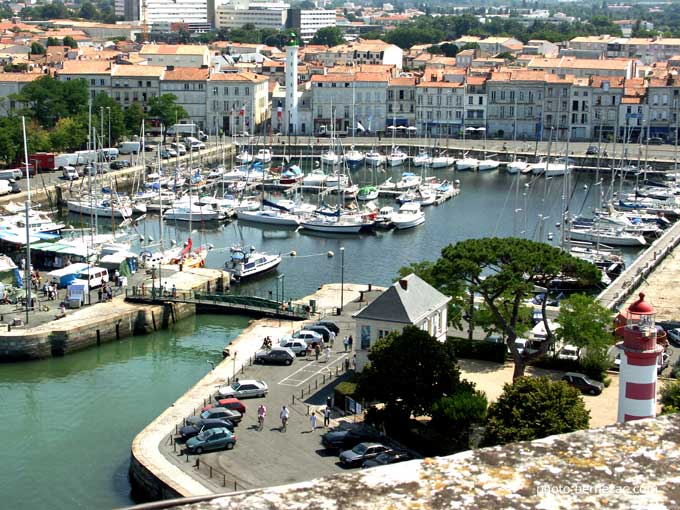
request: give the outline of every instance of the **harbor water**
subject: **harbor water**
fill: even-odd
[[[0,365],[0,405],[3,410],[0,430],[4,441],[0,485],[4,508],[33,509],[111,508],[132,503],[127,475],[130,445],[135,435],[210,369],[207,361],[219,361],[222,348],[248,325],[246,317],[207,315],[185,320],[169,330],[105,345],[60,358],[28,363]],[[190,236],[194,244],[209,243],[214,246],[207,259],[206,267],[222,268],[232,245],[255,246],[259,251],[287,253],[277,271],[244,286],[241,290],[274,297],[297,298],[309,294],[324,283],[344,281],[390,285],[401,266],[424,260],[435,260],[444,246],[466,238],[515,235],[559,244],[559,219],[566,197],[571,213],[589,213],[598,200],[599,187],[589,175],[573,174],[568,190],[563,184],[563,178],[546,179],[492,172],[480,173],[437,171],[439,178],[460,181],[461,194],[443,204],[426,208],[426,223],[414,229],[344,237],[320,235],[235,222],[219,226],[193,224],[190,232],[187,224],[165,224],[163,240],[184,243]],[[138,225],[137,237],[160,239],[158,219],[150,215]],[[397,180],[401,169],[389,170],[374,177],[366,168],[352,174],[361,183],[382,182],[390,174]],[[379,205],[394,204],[392,199],[380,199]],[[344,261],[339,255],[341,246],[345,249]],[[314,195],[304,195],[307,200],[316,201]]]

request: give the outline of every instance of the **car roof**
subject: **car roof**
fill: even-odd
[[[309,333],[315,334],[318,335],[318,332],[307,329],[303,329],[299,331],[298,334]]]
[[[238,399],[234,397],[229,397],[227,398],[219,399],[219,402],[222,404],[241,403],[242,402]]]
[[[385,446],[380,443],[374,442],[363,442],[358,444],[363,445],[366,447],[383,446]]]
[[[234,383],[237,383],[241,385],[248,384],[259,384],[264,385],[265,383],[264,382],[260,380],[250,379],[239,379],[238,381],[234,381]]]
[[[564,374],[566,375],[564,376],[581,377],[588,378],[585,374],[572,372],[568,372]]]

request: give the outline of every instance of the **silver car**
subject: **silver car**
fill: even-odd
[[[267,395],[268,391],[268,386],[264,381],[258,380],[237,380],[229,386],[219,387],[217,395],[218,398],[241,398],[263,397]]]

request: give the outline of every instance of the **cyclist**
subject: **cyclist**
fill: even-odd
[[[289,410],[285,407],[287,406],[283,405],[280,414],[281,424],[282,422],[281,431],[285,431],[287,427],[287,423],[289,416]]]
[[[266,407],[262,404],[261,403],[257,410],[259,431],[263,429],[264,420],[266,415]]]

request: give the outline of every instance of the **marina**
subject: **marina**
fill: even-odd
[[[163,279],[178,271],[183,251],[187,256],[202,248],[199,265],[222,272],[234,245],[279,257],[276,267],[232,286],[232,295],[258,296],[275,304],[311,294],[328,281],[360,282],[389,285],[400,267],[424,260],[435,260],[444,246],[466,238],[511,235],[562,245],[562,232],[569,229],[559,221],[567,207],[575,215],[591,218],[595,209],[601,209],[600,190],[634,190],[634,179],[610,181],[610,170],[602,170],[600,182],[588,173],[574,172],[568,178],[506,173],[502,168],[481,172],[457,171],[455,165],[437,169],[413,166],[409,159],[403,166],[358,166],[348,172],[356,186],[374,186],[378,191],[371,229],[346,234],[323,231],[248,221],[247,214],[241,219],[234,208],[256,200],[259,210],[275,210],[259,205],[263,199],[286,207],[284,214],[304,220],[305,214],[322,207],[335,214],[338,204],[348,204],[339,194],[327,192],[320,186],[284,185],[257,180],[234,192],[224,210],[225,220],[208,221],[204,218],[163,219],[151,208],[129,221],[98,216],[98,235],[129,233],[123,251],[137,254],[148,252],[145,262],[147,297],[155,266],[160,267]],[[121,408],[136,407],[110,448],[116,448],[118,463],[103,462],[89,488],[104,499],[75,492],[92,506],[118,506],[130,503],[126,455],[133,436],[208,371],[206,360],[217,363],[226,344],[248,325],[243,315],[192,315],[185,319],[154,329],[152,318],[146,322],[150,334],[122,339],[56,358],[17,365],[0,365],[0,381],[15,388],[19,380],[26,379],[9,404],[29,410],[29,418],[48,411],[30,404],[32,392],[44,392],[41,373],[48,366],[60,367],[63,395],[82,394],[82,377],[103,381],[89,386],[88,399],[100,401],[108,396],[110,376],[132,378],[113,401]],[[448,199],[435,198],[438,207],[419,207],[425,221],[406,229],[384,229],[400,206],[397,196],[408,204],[419,198],[407,188],[396,190],[396,183],[423,175],[420,183],[435,175],[440,191],[452,194]],[[65,223],[64,235],[72,228],[76,231],[73,249],[62,239],[62,249],[72,251],[73,262],[91,258],[86,247],[93,223],[87,215],[62,213],[50,217],[56,224]],[[76,458],[81,460],[96,439],[89,421],[79,430],[82,446],[72,445],[67,455],[60,441],[48,453],[49,458],[61,457],[51,465],[68,465],[77,471]],[[620,300],[635,284],[629,281],[639,268],[633,264],[641,248],[621,246],[615,251],[630,269],[615,280],[611,292]],[[211,185],[207,180],[196,183],[195,201],[206,196],[216,199],[207,207],[219,207],[230,184],[214,172]],[[162,395],[139,396],[137,388],[165,384],[156,371],[172,373],[179,360],[191,367]],[[30,490],[35,501],[50,501],[51,492],[13,478],[1,482],[17,487],[9,501]],[[51,423],[66,429],[74,412],[94,412],[70,406],[65,414],[57,414]],[[365,224],[358,203],[340,224]],[[64,495],[76,481],[60,477],[47,466],[44,473],[63,486]],[[89,360],[85,376],[66,368],[82,359]],[[46,432],[38,425],[27,433],[26,441],[35,442]],[[159,209],[168,208],[170,195],[158,188]],[[593,257],[609,254],[603,249],[583,248],[583,252]],[[117,418],[106,413],[94,423],[117,424]],[[119,357],[122,349],[146,352],[134,358]],[[303,158],[300,167],[308,176],[315,166]],[[196,334],[211,346],[192,349]],[[49,241],[36,239],[36,254],[42,253]],[[326,305],[329,314],[341,303],[334,296]],[[174,264],[161,263],[161,251],[176,259]],[[677,224],[664,231],[669,240],[676,235]],[[14,307],[5,317],[23,316],[23,311]],[[156,295],[139,301],[142,307],[158,300]],[[7,453],[14,462],[22,453],[20,448]],[[218,166],[223,154],[216,148],[213,167]],[[647,257],[642,265],[649,272],[655,266]],[[663,249],[669,253],[674,244],[663,241]],[[171,290],[162,302],[173,303]],[[16,250],[16,263],[20,267],[21,250]],[[199,306],[194,296],[186,306]],[[327,224],[335,224],[335,216],[328,216]],[[244,314],[249,310],[243,308],[230,313]],[[39,303],[55,307],[40,296]],[[81,309],[86,313],[103,304]],[[206,166],[205,175],[216,171]],[[653,245],[658,255],[662,245]],[[116,485],[110,487],[113,472]],[[63,508],[70,508],[66,496]],[[153,407],[144,403],[153,398]],[[20,326],[11,332],[27,330]],[[22,368],[20,376],[14,366]]]

